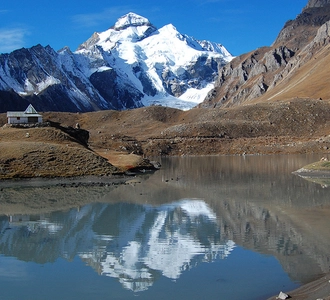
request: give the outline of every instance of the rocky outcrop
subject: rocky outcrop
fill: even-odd
[[[58,123],[50,121],[48,121],[48,124],[52,127],[56,128],[62,131],[67,134],[77,142],[81,144],[86,147],[88,147],[89,135],[89,131],[79,128],[79,126],[76,128],[74,128],[70,126],[66,127],[67,126],[62,126]]]
[[[288,80],[296,75],[299,71],[302,66],[311,61],[315,57],[317,53],[324,50],[324,46],[330,43],[329,29],[330,25],[330,20],[320,27],[316,34],[315,38],[308,44],[296,55],[290,60],[290,63],[286,64],[284,69],[279,72],[275,75],[269,89],[276,88],[277,84],[284,80]]]
[[[328,21],[319,29],[316,36],[313,41],[309,46],[323,46],[329,43],[330,42],[329,31],[330,25],[330,21]]]
[[[312,40],[316,33],[319,27],[325,23],[330,20],[330,8],[329,1],[319,1],[310,1],[307,6],[303,9],[302,13],[297,16],[295,20],[290,20],[286,23],[276,39],[273,46],[281,45],[285,45],[291,48],[296,50],[301,49],[305,46]]]
[[[306,8],[319,7],[323,7],[329,4],[330,4],[330,1],[328,0],[309,0],[308,4],[307,4]]]
[[[242,103],[246,101],[252,100],[262,95],[267,92],[269,86],[273,84],[273,79],[276,73],[283,69],[287,64],[289,60],[296,54],[291,50],[284,46],[281,46],[277,48],[261,48],[251,53],[237,58],[232,62],[223,67],[220,71],[219,78],[216,84],[217,87],[210,92],[201,107],[207,107],[211,105],[216,106],[230,106]],[[219,99],[214,103],[213,99]]]

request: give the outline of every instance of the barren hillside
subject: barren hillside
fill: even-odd
[[[166,155],[250,154],[291,153],[328,153],[330,149],[330,101],[296,98],[283,101],[278,101],[266,103],[258,103],[231,108],[214,108],[210,109],[200,108],[184,111],[157,106],[124,111],[102,111],[78,114],[53,112],[43,113],[44,119],[60,123],[64,126],[73,126],[78,122],[83,129],[89,131],[89,148],[107,158],[116,153],[135,154],[150,158],[155,156]],[[0,138],[5,139],[4,133],[8,129],[1,129]],[[6,121],[3,113],[0,117],[1,125]],[[45,135],[45,140],[49,138]]]
[[[90,148],[85,143],[88,139],[88,132],[84,130],[78,130],[71,127],[56,126],[52,125],[47,127],[45,123],[44,127],[39,127],[15,128],[5,125],[0,129],[0,179],[15,178],[48,177],[102,176],[107,176],[118,175],[125,171],[140,168],[152,169],[153,165],[141,157],[136,155],[119,152],[106,155],[102,155]]]

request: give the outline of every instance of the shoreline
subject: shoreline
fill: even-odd
[[[326,178],[324,179],[330,178],[330,168],[329,170],[323,169],[309,169],[304,167],[292,173],[302,177],[313,178]]]
[[[330,271],[329,273],[316,280],[309,283],[305,284],[298,288],[294,290],[288,292],[284,291],[282,291],[290,297],[288,298],[280,298],[279,295],[280,293],[267,299],[268,300],[282,299],[305,300],[330,300]]]
[[[64,177],[38,177],[22,178],[18,178],[0,179],[0,189],[6,188],[23,187],[44,187],[64,185],[91,186],[96,186],[125,184],[129,180],[134,177],[144,175],[144,173],[139,174],[137,173],[133,173],[129,175],[123,173],[109,176],[98,176],[90,175],[84,176]]]
[[[12,215],[33,215],[43,213],[51,213],[56,211],[69,209],[86,205],[98,202],[108,202],[108,200],[103,198],[110,191],[114,190],[121,186],[135,185],[144,181],[144,177],[151,173],[146,171],[146,173],[127,175],[95,176],[73,177],[41,178],[13,179],[0,180],[0,193],[1,215],[5,216]],[[77,198],[77,194],[81,195]]]

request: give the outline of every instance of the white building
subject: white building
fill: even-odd
[[[24,112],[7,112],[7,123],[10,124],[25,124],[42,123],[42,115],[38,114],[34,107],[30,104]]]

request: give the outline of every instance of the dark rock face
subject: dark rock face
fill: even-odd
[[[201,79],[208,81],[212,81],[213,80],[216,75],[217,77],[218,66],[222,65],[225,63],[223,61],[212,59],[207,58],[209,57],[202,56],[197,59],[196,63],[195,63],[191,65],[187,68],[187,72],[190,80],[193,80],[196,87],[201,83]]]
[[[329,1],[316,1],[310,1],[306,8],[299,14],[295,20],[291,20],[286,23],[283,28],[280,32],[278,36],[273,45],[277,45],[281,44],[296,50],[301,49],[307,44],[308,44],[315,35],[319,27],[325,23],[330,20],[330,8]],[[321,6],[321,2],[324,4]]]
[[[117,80],[117,74],[114,69],[110,69],[102,72],[97,72],[93,73],[90,77],[90,81],[94,87],[98,90],[99,93],[103,98],[108,100],[111,104],[111,109],[119,109],[134,108],[142,105],[138,105],[139,101],[143,96],[140,92],[134,89],[135,88],[128,85],[122,86]]]
[[[37,95],[33,94],[31,95],[24,96],[24,99],[31,103],[35,107],[37,111],[58,111],[75,112],[79,111],[84,112],[93,110],[92,105],[81,105],[72,101],[73,100],[68,92],[67,87],[61,84],[53,85],[48,87],[48,88]]]
[[[92,74],[89,79],[82,71],[80,62],[82,58],[72,53],[70,50],[66,49],[59,53],[55,52],[50,46],[45,47],[38,45],[28,49],[24,48],[13,52],[9,54],[4,54],[0,55],[0,71],[3,75],[0,79],[0,112],[5,112],[11,107],[15,110],[22,110],[23,102],[26,107],[30,102],[38,111],[54,111],[83,112],[104,109],[119,109],[134,108],[142,106],[140,100],[143,95],[133,87],[125,84],[119,84],[116,72],[112,71],[108,71]],[[12,82],[16,82],[17,87],[11,86]],[[19,93],[13,91],[14,87],[21,92]],[[22,103],[22,105],[18,105],[18,102]],[[9,101],[13,103],[5,103]]]
[[[14,111],[18,110],[19,111],[25,111],[29,104],[29,102],[25,99],[21,97],[16,93],[12,90],[8,90],[10,91],[0,91],[0,112]]]
[[[319,7],[323,7],[329,4],[330,4],[330,1],[328,0],[309,0],[309,1],[306,7],[307,8]]]
[[[142,84],[144,93],[149,96],[155,96],[157,92],[156,88],[153,85],[150,79],[144,71],[143,72],[143,67],[141,66],[142,62],[139,64],[134,66],[133,69],[134,72],[136,77],[139,79]]]
[[[199,89],[204,87],[206,83],[213,82],[217,79],[218,75],[218,68],[226,64],[224,61],[220,59],[218,60],[204,56],[201,56],[192,64],[186,67],[186,69],[182,71],[181,75],[177,76],[167,69],[164,69],[161,75],[163,81],[163,85],[167,92],[172,95],[178,97],[188,90],[187,89],[191,87]]]

